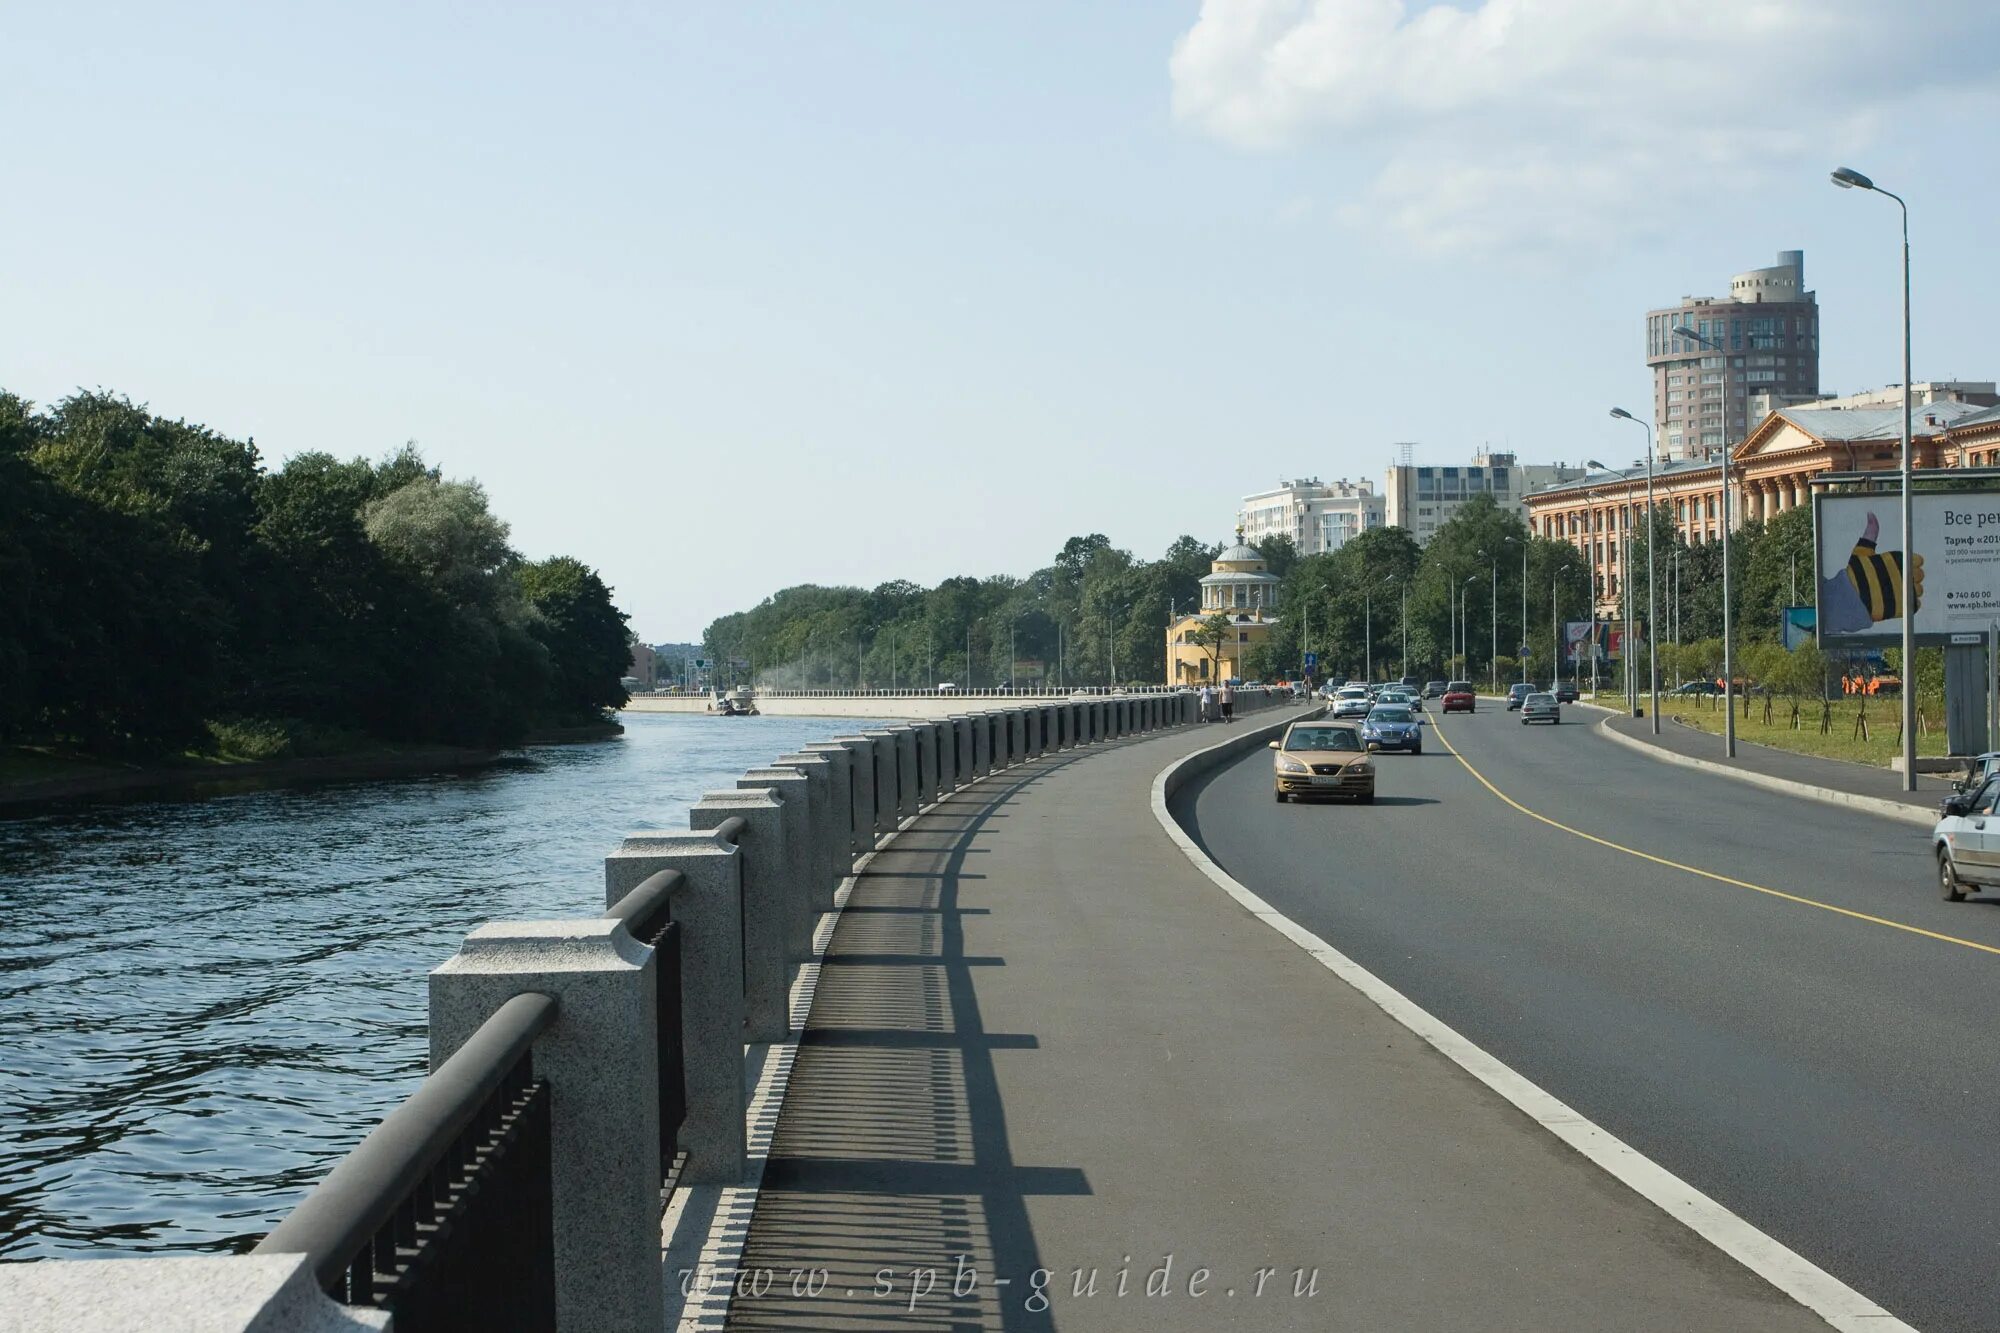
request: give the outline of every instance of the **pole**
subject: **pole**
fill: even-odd
[[[972,668],[971,625],[969,623],[966,632],[966,673],[967,678],[966,689],[974,688],[974,678]]]
[[[1917,788],[1915,707],[1914,550],[1912,487],[1911,286],[1907,204],[1898,196],[1891,194],[1901,208],[1903,248],[1903,345],[1901,507],[1903,550],[1900,566],[1899,602],[1902,618],[1902,666],[1901,715],[1903,774],[1903,791],[1914,792]]]
[[[1490,611],[1491,617],[1489,644],[1489,667],[1495,695],[1498,693],[1497,662],[1497,572],[1498,562],[1496,554],[1491,569]]]
[[[1722,454],[1721,474],[1722,486],[1721,512],[1722,534],[1722,583],[1724,692],[1723,696],[1725,716],[1723,726],[1725,758],[1736,757],[1735,715],[1733,705],[1733,636],[1730,544],[1731,514],[1731,490],[1729,474],[1730,449],[1726,444]]]
[[[1372,588],[1364,589],[1364,679],[1371,684],[1373,683],[1372,662]]]
[[[1523,549],[1521,637],[1523,647],[1526,647],[1528,631],[1528,613],[1529,543],[1523,542]],[[1522,680],[1524,684],[1529,683],[1529,655],[1524,651],[1521,656]],[[1552,664],[1551,688],[1559,674],[1559,660]],[[1552,652],[1556,649],[1552,640]]]
[[[1408,676],[1408,634],[1407,601],[1408,580],[1406,576],[1401,587],[1401,599],[1402,607],[1401,616],[1402,624],[1401,628],[1402,646],[1402,676]]]
[[[1655,578],[1656,516],[1653,491],[1654,453],[1651,424],[1640,422],[1647,435],[1647,589],[1648,593],[1647,638],[1649,658],[1651,729],[1655,735],[1660,734],[1658,665],[1657,652]]]

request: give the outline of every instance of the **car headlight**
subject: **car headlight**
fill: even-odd
[[[1280,771],[1294,773],[1310,773],[1310,767],[1303,762],[1281,754],[1277,760],[1277,766]]]
[[[1372,765],[1366,761],[1362,761],[1353,765],[1350,771],[1354,773],[1366,775],[1372,774],[1373,770]]]

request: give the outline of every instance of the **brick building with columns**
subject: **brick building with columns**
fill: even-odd
[[[1737,527],[1750,518],[1765,521],[1810,502],[1810,478],[1825,472],[1895,471],[1900,467],[1901,408],[1787,408],[1772,412],[1730,452],[1732,516]],[[1626,574],[1621,567],[1621,540],[1638,526],[1646,501],[1646,470],[1642,462],[1632,467],[1591,471],[1579,480],[1544,488],[1525,497],[1528,526],[1535,535],[1571,542],[1585,557],[1593,573],[1600,614],[1614,614]],[[1916,409],[1912,422],[1913,469],[1996,465],[2000,460],[2000,410],[1959,402],[1937,402]],[[1653,495],[1691,545],[1705,544],[1721,537],[1721,462],[1684,458],[1655,464]]]

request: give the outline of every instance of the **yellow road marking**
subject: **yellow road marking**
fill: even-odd
[[[1642,851],[1575,828],[1530,809],[1500,790],[1463,756],[1443,733],[1441,717],[1431,722],[1431,729],[1452,755],[1482,786],[1514,810],[1544,824],[1583,840],[1656,864],[1795,904],[1815,908],[1861,921],[1994,955],[2000,955],[1999,947],[1945,934],[1727,876]]]

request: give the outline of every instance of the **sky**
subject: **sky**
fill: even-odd
[[[1822,387],[1847,393],[1900,379],[1899,219],[1892,200],[1830,186],[1832,167],[1855,166],[1911,203],[1916,378],[2000,378],[2000,275],[1987,244],[2000,201],[1989,130],[2000,121],[2000,8],[1985,0],[1458,0],[1163,0],[610,4],[113,5],[74,1],[0,8],[11,201],[0,213],[0,386],[44,404],[95,387],[257,443],[271,466],[307,449],[376,458],[413,439],[449,476],[479,478],[525,556],[572,555],[599,569],[645,641],[684,640],[783,587],[1032,572],[1075,534],[1097,532],[1147,558],[1184,533],[1224,540],[1242,495],[1299,475],[1380,479],[1398,441],[1438,464],[1505,447],[1529,463],[1639,457],[1644,438],[1608,407],[1647,411],[1644,314],[1801,248],[1822,308]]]

